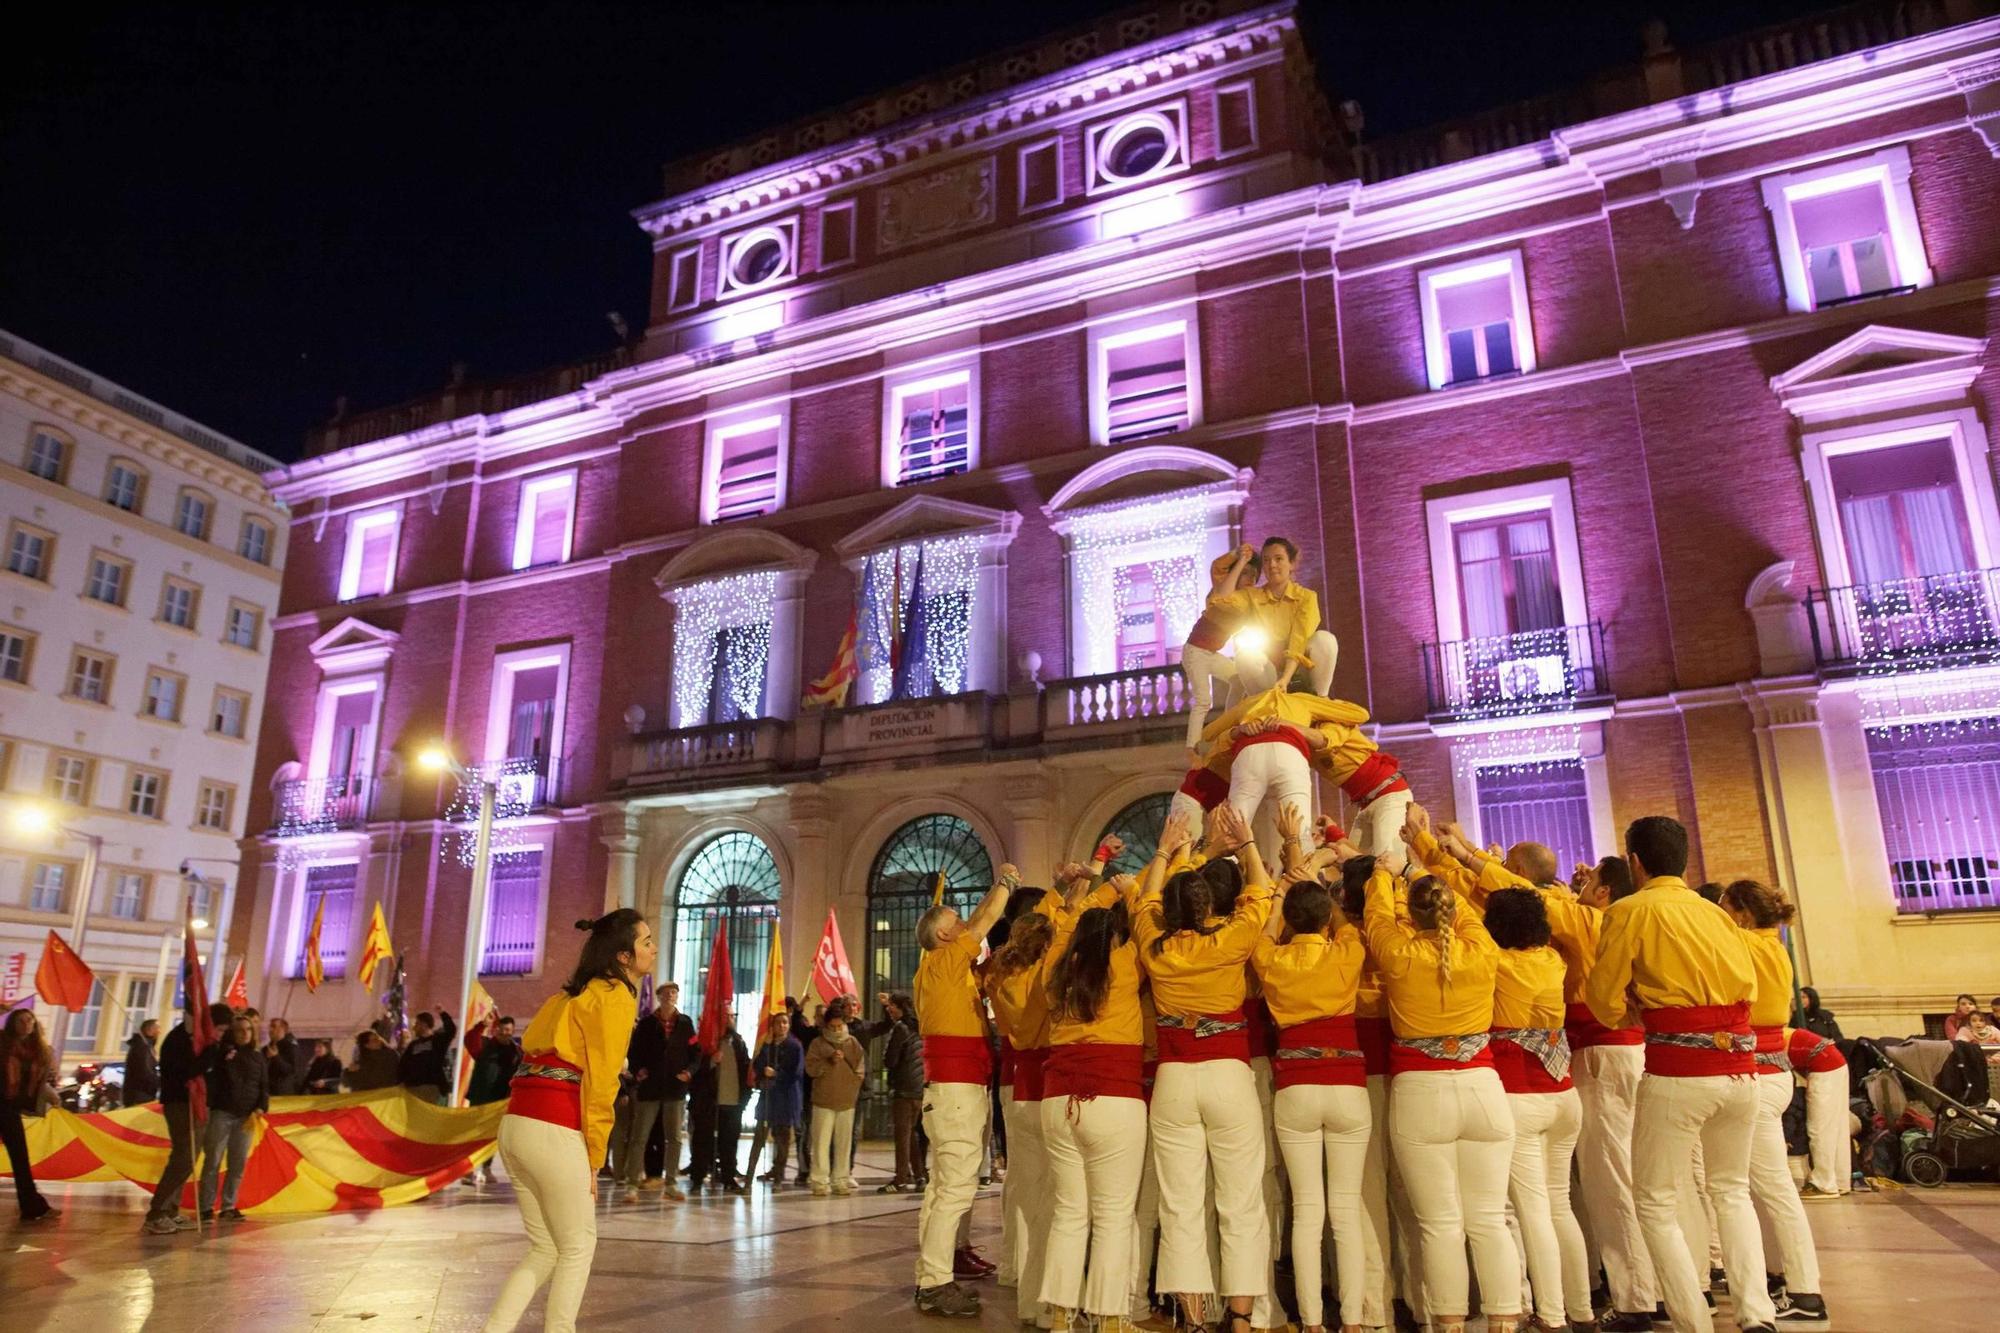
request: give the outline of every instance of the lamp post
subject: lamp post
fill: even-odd
[[[85,851],[71,913],[69,947],[80,959],[86,941],[89,912],[103,840],[100,836],[60,824],[50,811],[39,805],[21,804],[11,812],[12,822],[18,831],[32,835],[56,834],[74,838],[84,843]],[[58,1005],[53,1027],[52,1058],[55,1069],[60,1072],[68,1033],[71,1010]]]
[[[480,795],[462,977],[457,1018],[461,1026],[458,1039],[461,1051],[468,1034],[472,997],[482,950],[491,874],[491,836],[498,791],[498,779],[466,768],[442,745],[434,745],[421,752],[417,763],[426,771],[451,774],[461,784],[478,784]],[[449,1102],[454,1106],[462,1104],[456,1059],[447,1071]]]

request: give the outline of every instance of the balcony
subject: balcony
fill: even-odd
[[[1100,676],[1060,679],[1047,683],[1044,693],[1044,729],[1046,733],[1096,734],[1111,730],[1136,729],[1150,723],[1164,724],[1188,712],[1191,696],[1187,680],[1178,665],[1149,667]]]
[[[278,784],[272,836],[279,838],[308,837],[359,828],[367,820],[371,780],[365,776],[337,776],[329,778],[293,780]]]
[[[769,771],[778,766],[781,739],[787,724],[780,719],[749,719],[727,723],[641,734],[633,738],[625,754],[625,774],[613,773],[614,781],[622,777],[626,785],[642,785],[701,777],[739,776]]]
[[[1976,570],[1848,587],[1809,590],[1807,605],[1815,657],[1820,673],[1829,676],[1883,675],[2000,662],[2000,585],[1994,570]]]
[[[1586,624],[1525,631],[1507,635],[1422,645],[1428,716],[1432,722],[1569,712],[1579,708],[1609,704],[1610,697],[1601,623],[1593,621]]]

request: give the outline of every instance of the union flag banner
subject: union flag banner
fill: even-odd
[[[822,935],[814,956],[810,979],[813,988],[825,1003],[844,995],[859,993],[842,941],[834,912],[830,907]]]
[[[44,951],[36,972],[36,989],[43,1002],[75,1012],[88,1006],[95,978],[91,968],[51,929],[47,935]]]

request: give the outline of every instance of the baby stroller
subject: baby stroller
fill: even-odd
[[[1892,1084],[1871,1078],[1868,1095],[1882,1133],[1901,1137],[1901,1172],[1908,1182],[1931,1189],[1944,1184],[1950,1171],[1990,1170],[2000,1166],[2000,1115],[1988,1107],[1990,1088],[1983,1050],[1968,1043],[1925,1040],[1878,1042],[1863,1038],[1854,1042],[1894,1075]],[[1870,1160],[1874,1153],[1864,1151],[1863,1160]]]

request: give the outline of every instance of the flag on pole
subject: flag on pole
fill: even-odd
[[[36,991],[44,1002],[75,1012],[88,1006],[95,980],[93,972],[53,929],[47,935],[44,951],[36,972]]]
[[[850,619],[835,654],[833,663],[827,674],[811,682],[801,699],[804,707],[845,707],[852,684],[858,675],[857,644],[859,629],[859,608],[850,612]]]
[[[370,924],[358,967],[358,978],[364,988],[369,987],[376,965],[393,957],[394,952],[379,899],[374,905]]]
[[[928,644],[928,608],[923,593],[923,548],[919,546],[910,585],[907,607],[903,614],[902,634],[894,671],[891,699],[924,698],[931,690]]]
[[[233,1010],[239,1011],[246,1010],[250,1007],[243,961],[239,959],[224,994],[223,1002]]]
[[[322,893],[317,902],[314,917],[305,944],[305,980],[310,994],[315,993],[324,979],[324,971],[320,948],[325,898]]]
[[[878,557],[871,556],[866,560],[856,609],[859,627],[856,649],[857,674],[892,667],[894,635],[890,624],[896,613],[893,603],[885,603],[878,593]],[[895,552],[890,552],[889,559],[897,559]]]
[[[186,1024],[195,1054],[199,1055],[219,1040],[219,1033],[209,1012],[208,996],[193,924],[192,898],[187,904],[184,928],[183,987],[188,1020]],[[206,1121],[206,1079],[191,1078],[188,1085],[191,1124]]]
[[[720,1049],[728,1025],[723,1012],[733,1001],[734,981],[727,941],[727,919],[718,919],[704,984],[702,1012],[697,1034],[697,1044],[712,1057]]]
[[[4,967],[0,967],[0,1007],[10,1007],[25,994],[26,961],[27,954],[23,951],[7,956]]]
[[[452,1105],[461,1106],[466,1103],[467,1093],[475,1062],[468,1038],[485,1024],[498,1016],[497,1004],[484,986],[475,979],[468,997],[468,1008],[458,1045],[456,1096]]]
[[[834,911],[830,908],[822,935],[815,953],[810,980],[822,1001],[831,1001],[844,995],[859,993],[843,944]]]
[[[761,1014],[764,1019],[786,1012],[785,1000],[787,996],[783,966],[780,921],[773,921],[771,944],[767,962],[761,1009]]]

